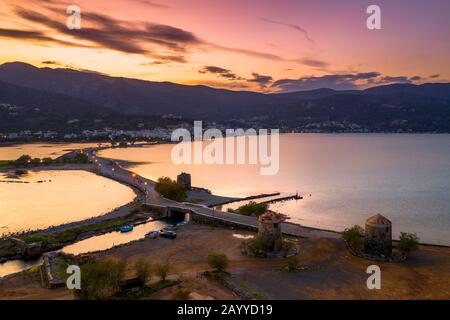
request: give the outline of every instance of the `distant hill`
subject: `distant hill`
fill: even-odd
[[[38,106],[51,112],[76,114],[86,112],[97,114],[111,113],[138,116],[158,116],[171,113],[192,119],[222,121],[229,119],[244,119],[264,118],[264,125],[293,127],[304,126],[308,124],[329,121],[349,122],[378,130],[395,131],[398,127],[414,131],[441,131],[450,132],[450,84],[425,84],[421,85],[397,84],[376,87],[364,90],[337,91],[325,88],[316,90],[277,94],[263,94],[254,92],[217,89],[204,86],[188,86],[165,82],[155,82],[108,76],[93,72],[64,69],[38,68],[25,63],[16,62],[0,65],[0,102],[9,102],[29,107]]]
[[[32,112],[39,108],[40,113],[47,114],[57,113],[62,115],[87,114],[98,114],[111,113],[111,111],[99,105],[68,95],[56,93],[46,92],[27,87],[0,81],[0,103],[9,103],[23,107],[22,112]]]
[[[122,113],[149,115],[174,113],[186,116],[202,116],[206,114],[211,117],[218,117],[227,112],[231,113],[238,112],[240,108],[245,108],[266,101],[267,97],[260,93],[248,92],[236,92],[227,90],[215,89],[204,86],[188,86],[165,82],[154,82],[115,77],[111,77],[89,72],[83,72],[65,69],[38,68],[22,63],[7,63],[0,66],[0,80],[47,92],[63,94],[83,99]]]

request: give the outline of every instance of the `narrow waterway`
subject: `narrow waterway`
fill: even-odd
[[[122,233],[119,231],[115,231],[82,240],[66,246],[61,249],[62,252],[69,254],[77,255],[107,250],[117,246],[139,240],[144,239],[146,234],[152,231],[158,231],[166,227],[180,225],[180,223],[187,223],[190,217],[186,216],[185,218],[180,220],[168,219],[153,221],[148,221],[148,222],[134,227],[132,231],[127,233]],[[42,259],[35,259],[33,260],[14,260],[0,263],[0,278],[29,269],[34,266],[38,266],[42,263]]]

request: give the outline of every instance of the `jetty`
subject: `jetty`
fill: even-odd
[[[233,198],[229,200],[214,204],[215,205],[210,205],[210,207],[215,207],[224,205],[237,202],[254,200],[271,197],[280,195],[282,193],[276,192],[274,193],[266,194],[262,194],[250,196],[242,198]]]
[[[286,201],[293,200],[300,200],[304,198],[297,193],[296,194],[287,196],[285,196],[278,198],[271,199],[266,201],[262,201],[261,203],[265,203],[268,204],[273,203]]]

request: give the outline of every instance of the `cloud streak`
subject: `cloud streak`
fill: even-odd
[[[225,51],[262,59],[284,62],[293,62],[316,68],[325,68],[329,65],[323,61],[308,58],[294,59],[288,59],[275,54],[247,49],[230,47],[206,41],[200,38],[190,31],[168,25],[146,22],[133,22],[116,19],[110,16],[95,12],[82,12],[83,28],[79,30],[69,30],[64,23],[67,17],[61,7],[47,7],[48,12],[43,13],[15,6],[15,14],[26,21],[51,30],[29,31],[13,30],[9,31],[9,37],[27,39],[37,41],[83,47],[104,48],[130,54],[143,55],[154,59],[153,64],[174,63],[188,63],[187,55],[194,50],[203,50],[207,49]],[[54,34],[58,35],[69,36],[77,42],[63,42],[55,38]],[[8,37],[6,30],[3,35]]]
[[[170,6],[158,3],[153,1],[145,0],[131,0],[133,1],[139,4],[140,4],[154,8],[166,9],[171,8]]]
[[[240,77],[230,70],[223,68],[215,66],[206,66],[199,70],[199,73],[204,74],[210,73],[229,80],[240,80],[244,79]]]
[[[315,43],[316,42],[312,39],[310,37],[307,30],[295,24],[284,23],[282,22],[276,21],[269,19],[265,18],[261,18],[262,21],[267,23],[284,26],[288,27],[297,31],[303,34],[305,38],[310,44],[314,45]]]
[[[273,77],[268,75],[264,75],[254,72],[251,78],[246,78],[239,76],[231,70],[220,67],[214,66],[206,66],[199,70],[199,73],[204,74],[213,74],[230,81],[241,81],[241,86],[243,81],[250,83],[254,83],[258,85],[261,89],[265,89],[270,84],[273,82]]]
[[[262,75],[258,73],[252,73],[253,78],[249,79],[247,79],[248,82],[252,82],[258,84],[260,88],[264,89],[273,81],[273,77],[271,76],[266,75]]]

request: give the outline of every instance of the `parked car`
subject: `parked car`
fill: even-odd
[[[148,232],[145,236],[147,238],[151,238],[153,239],[157,237],[160,233],[159,231],[150,231],[152,232]]]
[[[161,237],[169,239],[174,239],[178,236],[177,235],[175,232],[166,230],[167,231],[162,231],[159,233],[160,237]]]

